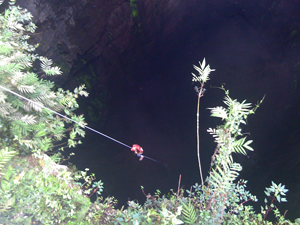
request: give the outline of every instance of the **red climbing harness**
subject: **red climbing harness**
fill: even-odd
[[[143,154],[143,150],[142,147],[136,144],[134,144],[131,149],[131,152],[132,150],[135,154],[139,155],[142,155]]]

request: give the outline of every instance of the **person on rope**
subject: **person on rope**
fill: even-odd
[[[132,151],[138,156],[139,160],[140,161],[141,161],[145,158],[146,158],[155,162],[160,162],[149,157],[143,155],[143,151],[144,151],[142,147],[137,144],[133,144],[132,149],[131,147],[131,151]]]
[[[131,151],[132,151],[138,156],[140,161],[142,161],[144,157],[142,154],[143,154],[143,148],[137,144],[133,144],[132,149],[131,147]]]

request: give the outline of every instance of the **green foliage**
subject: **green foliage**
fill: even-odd
[[[8,147],[4,148],[6,149],[1,149],[0,152],[0,175],[3,175],[4,174],[3,171],[4,166],[12,159],[12,157],[16,155],[16,151],[9,151]]]
[[[199,62],[200,66],[200,67],[193,65],[194,69],[196,69],[199,74],[198,76],[193,73],[192,72],[193,77],[192,81],[195,82],[199,82],[199,83],[204,85],[209,79],[209,76],[212,71],[215,71],[215,69],[211,69],[209,64],[206,65],[206,62],[205,57],[202,62],[203,63]]]
[[[286,198],[281,196],[285,196],[288,191],[288,189],[285,189],[285,185],[283,185],[280,183],[279,185],[275,184],[272,180],[272,186],[271,184],[270,188],[266,188],[265,193],[268,198],[269,199],[265,198],[264,200],[265,204],[265,208],[261,207],[261,212],[264,216],[264,220],[265,219],[269,212],[273,210],[275,216],[279,221],[284,222],[284,217],[281,216],[279,211],[275,205],[275,201],[279,202],[287,202]],[[270,205],[266,204],[268,203],[268,199],[272,200],[271,201]]]
[[[131,15],[133,19],[138,18],[138,8],[137,4],[138,0],[130,0]]]
[[[148,193],[147,200],[143,206],[133,201],[128,201],[128,209],[118,211],[118,212],[114,221],[106,224],[183,224],[183,222],[178,218],[181,213],[182,206],[175,205],[179,202],[176,199],[174,194],[169,200],[165,197],[156,196],[152,196]]]
[[[65,119],[57,118],[44,107],[57,111],[62,111],[75,120],[84,124],[83,116],[77,116],[72,112],[79,107],[75,99],[80,95],[87,96],[83,86],[75,89],[73,93],[59,89],[57,92],[53,91],[54,83],[45,79],[48,75],[52,76],[61,74],[60,68],[52,65],[52,60],[37,55],[33,53],[37,45],[28,44],[29,34],[34,32],[36,27],[29,12],[16,6],[10,1],[10,6],[0,18],[0,118],[0,130],[5,141],[0,144],[2,148],[9,146],[16,148],[19,153],[42,152],[52,151],[55,142],[63,140],[66,136],[69,147],[73,147],[78,144],[77,137],[84,136],[84,131],[80,126],[66,123]],[[32,68],[36,61],[40,61],[40,68]],[[65,133],[69,133],[68,137]]]
[[[34,221],[40,221],[46,224],[55,224],[64,223],[71,220],[75,220],[84,219],[79,217],[79,213],[86,214],[90,204],[91,204],[88,198],[84,197],[80,192],[80,188],[74,185],[70,182],[71,178],[71,173],[67,171],[66,167],[54,164],[48,156],[44,155],[44,157],[36,158],[34,157],[30,158],[40,165],[33,169],[28,166],[28,162],[25,158],[15,159],[12,164],[8,167],[5,175],[1,181],[1,186],[0,193],[3,198],[1,198],[1,204],[4,205],[11,203],[9,209],[2,209],[0,212],[2,223],[15,223],[28,224]]]
[[[189,198],[188,204],[186,204],[182,202],[182,206],[183,206],[182,210],[182,214],[184,218],[183,221],[186,224],[194,224],[196,222],[197,218],[197,216],[194,205],[192,204],[190,199]]]
[[[31,33],[34,33],[36,27],[32,21],[32,15],[25,10],[14,5],[12,0],[8,9],[0,17],[0,148],[0,224],[7,224],[92,224],[99,208],[113,208],[112,201],[104,200],[100,197],[103,187],[103,183],[95,180],[95,175],[87,175],[83,173],[80,177],[77,172],[71,171],[65,166],[56,164],[63,160],[59,152],[50,157],[44,153],[53,151],[56,145],[74,147],[80,143],[79,137],[84,137],[83,125],[85,124],[83,116],[78,116],[73,112],[79,107],[76,100],[80,96],[87,96],[84,86],[80,86],[72,92],[61,89],[54,91],[54,83],[47,80],[47,76],[61,75],[60,69],[52,64],[51,60],[33,53],[37,45],[32,45],[27,42]],[[65,117],[61,118],[53,114],[54,110],[66,115],[80,124],[71,123]],[[97,193],[97,202],[92,204],[89,197]],[[39,60],[40,68],[33,68]],[[86,180],[82,185],[78,180]],[[64,146],[58,149],[63,150]]]
[[[238,163],[234,162],[232,157],[232,153],[240,153],[246,155],[246,150],[254,150],[248,145],[253,142],[250,140],[246,141],[246,137],[243,137],[240,125],[246,123],[248,115],[253,114],[260,104],[251,109],[251,104],[244,101],[240,103],[236,100],[230,99],[229,92],[222,87],[225,93],[225,97],[224,102],[227,106],[227,108],[219,107],[209,108],[211,112],[211,116],[220,118],[224,121],[223,125],[218,126],[214,129],[210,128],[207,130],[215,139],[217,146],[213,155],[211,163],[211,170],[208,182],[209,187],[216,191],[224,194],[232,189],[232,184],[239,174],[238,172],[242,170],[242,166]],[[214,194],[219,195],[219,193]]]

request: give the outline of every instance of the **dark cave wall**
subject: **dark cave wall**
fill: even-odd
[[[123,0],[102,1],[80,0],[51,1],[35,0],[18,0],[17,4],[24,8],[28,9],[33,15],[33,19],[38,27],[36,34],[32,36],[33,41],[40,42],[39,53],[53,59],[57,63],[61,66],[65,74],[61,77],[59,82],[68,81],[67,75],[72,75],[79,71],[91,61],[95,61],[102,66],[102,72],[101,76],[107,78],[113,73],[121,73],[121,68],[124,64],[128,65],[142,54],[149,53],[153,54],[153,49],[160,49],[156,46],[163,40],[169,40],[176,41],[176,35],[178,35],[178,25],[182,25],[185,16],[193,11],[195,0],[186,2],[178,0],[133,1]],[[137,15],[133,15],[133,10],[137,10]]]
[[[17,2],[20,6],[29,10],[33,15],[33,19],[38,27],[37,31],[32,37],[32,41],[41,44],[37,52],[50,58],[62,68],[64,75],[52,79],[67,89],[72,89],[79,84],[86,84],[90,93],[90,99],[98,99],[90,103],[89,117],[93,120],[101,121],[106,111],[103,104],[112,97],[111,93],[121,88],[114,81],[134,86],[132,79],[135,73],[143,73],[155,67],[159,68],[164,67],[171,55],[176,43],[187,36],[190,31],[188,22],[199,13],[206,11],[204,5],[196,10],[197,1],[166,0],[126,1],[117,0],[109,1],[78,1],[72,0],[58,1],[18,0]]]
[[[293,58],[297,53],[297,48],[292,49],[292,45],[296,48],[299,42],[298,21],[299,17],[295,12],[294,1],[284,1],[277,3],[270,1],[218,1],[214,0],[206,1],[192,0],[188,1],[174,0],[145,0],[141,1],[117,0],[108,1],[102,0],[65,0],[61,1],[25,0],[18,0],[17,4],[27,9],[33,14],[33,18],[38,27],[37,33],[32,36],[33,41],[40,43],[39,51],[59,64],[65,72],[65,76],[74,74],[84,67],[90,62],[94,61],[103,67],[102,74],[96,74],[100,77],[110,77],[112,73],[117,76],[116,70],[121,73],[125,66],[131,65],[142,57],[146,60],[153,58],[157,55],[166,55],[182,40],[191,40],[193,43],[186,43],[191,49],[196,48],[195,44],[207,41],[205,36],[211,35],[215,31],[220,32],[220,28],[228,26],[228,19],[232,20],[231,29],[246,29],[250,28],[256,32],[266,31],[262,45],[273,45],[267,47],[274,51],[269,53],[277,56],[277,61],[289,54]],[[257,63],[266,64],[270,57],[263,51],[261,58],[257,59]],[[224,33],[220,33],[226,41],[226,28]],[[219,52],[223,53],[221,45]],[[269,39],[276,40],[270,43]],[[238,41],[243,41],[241,36]],[[219,42],[223,45],[227,42]],[[137,14],[132,13],[136,10]]]
[[[37,33],[33,36],[33,40],[40,43],[39,53],[51,58],[60,65],[64,71],[65,80],[69,79],[66,75],[71,75],[84,66],[91,60],[103,55],[108,60],[112,60],[112,56],[116,57],[114,53],[120,48],[128,48],[131,23],[129,3],[125,1],[46,1],[26,1],[19,0],[17,4],[27,9],[33,14],[34,21],[38,27]],[[118,36],[118,44],[113,40]],[[114,48],[110,45],[114,41]]]

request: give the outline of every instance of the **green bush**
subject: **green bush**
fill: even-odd
[[[94,194],[101,195],[102,183],[93,181],[96,177],[87,176],[86,172],[80,171],[76,173],[72,172],[67,167],[54,162],[63,160],[60,153],[54,154],[51,158],[47,155],[54,150],[64,151],[64,147],[74,147],[81,142],[79,137],[84,137],[84,131],[82,127],[84,120],[83,116],[78,116],[72,112],[78,108],[76,98],[81,95],[87,96],[83,86],[76,88],[73,93],[62,89],[54,90],[54,83],[47,80],[47,76],[61,75],[60,68],[52,66],[52,61],[34,53],[37,46],[28,43],[30,34],[34,33],[36,26],[32,22],[32,14],[17,6],[11,0],[9,8],[0,16],[0,136],[0,197],[0,223],[19,224],[29,224],[33,222],[47,224],[78,223],[79,221],[88,220],[86,216],[92,203],[88,197]],[[61,112],[80,124],[72,123],[65,117],[58,117],[53,111]],[[83,185],[75,180],[83,179]]]

